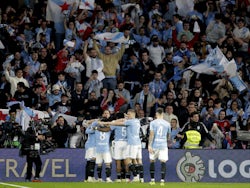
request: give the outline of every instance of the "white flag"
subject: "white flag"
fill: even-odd
[[[103,40],[108,42],[119,43],[125,43],[129,42],[125,39],[124,34],[125,33],[120,32],[112,33],[108,32],[104,32],[106,33],[96,34],[95,39],[98,40]]]

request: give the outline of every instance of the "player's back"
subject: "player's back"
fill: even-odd
[[[114,140],[117,141],[127,141],[127,127],[125,126],[111,126],[111,130],[115,130],[114,131],[115,136],[114,134]]]
[[[85,147],[86,149],[90,148],[95,147],[96,143],[95,135],[95,131],[93,130],[91,126],[89,126],[86,130],[86,134],[88,135],[87,142],[86,140]]]
[[[106,132],[99,131],[95,131],[96,148],[96,152],[99,153],[105,153],[110,151],[110,145],[109,140],[110,142],[110,135],[111,135],[110,131]]]
[[[126,120],[125,126],[126,125],[127,127],[127,140],[129,145],[141,145],[140,134],[140,123],[139,119],[133,118],[135,119],[130,119]]]
[[[150,124],[150,131],[153,131],[154,133],[153,143],[152,147],[155,149],[163,149],[167,147],[167,135],[171,133],[171,127],[169,123],[163,119],[154,119]]]

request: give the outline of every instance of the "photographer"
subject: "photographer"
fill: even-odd
[[[20,126],[18,122],[19,122],[18,118],[16,118],[16,110],[14,109],[10,109],[9,114],[10,115],[6,117],[6,121],[1,125],[2,133],[2,135],[4,135],[6,139],[5,138],[4,144],[3,144],[5,148],[18,148],[22,139],[23,135],[22,127]]]
[[[31,181],[33,163],[35,163],[36,166],[35,175],[33,182],[40,182],[40,175],[42,163],[40,156],[40,147],[41,142],[45,140],[45,137],[40,130],[36,132],[36,131],[34,126],[30,126],[26,131],[25,134],[23,142],[22,141],[21,155],[26,155],[27,165],[26,180],[27,182]]]

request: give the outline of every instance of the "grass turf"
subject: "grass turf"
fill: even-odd
[[[99,183],[69,182],[44,182],[34,183],[14,182],[6,182],[6,184],[11,184],[9,185],[4,185],[0,183],[0,188],[8,188],[15,187],[20,188],[23,186],[27,188],[85,188],[83,187],[90,188],[129,188],[147,188],[151,187],[154,188],[158,187],[175,188],[227,188],[250,188],[250,183],[169,183],[165,183],[165,186],[160,186],[160,184],[156,182],[156,185],[149,185],[149,183]]]

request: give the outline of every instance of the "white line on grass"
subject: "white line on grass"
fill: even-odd
[[[28,187],[19,185],[11,184],[0,182],[0,185],[4,185],[13,187],[22,188],[30,188]]]

